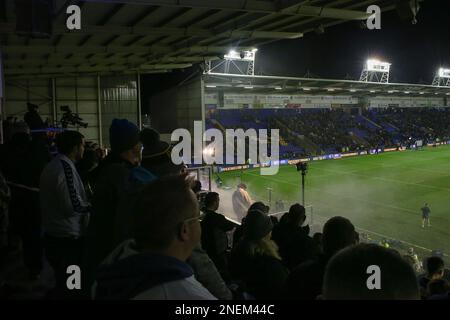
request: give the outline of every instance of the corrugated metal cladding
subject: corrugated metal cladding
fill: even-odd
[[[138,108],[136,76],[110,76],[100,77],[92,76],[49,79],[14,79],[6,80],[5,91],[5,118],[9,116],[17,117],[17,121],[23,120],[23,116],[27,110],[27,102],[39,105],[41,116],[44,120],[48,118],[48,123],[53,125],[58,124],[62,116],[61,106],[69,106],[72,112],[76,113],[88,124],[88,128],[72,128],[81,132],[87,139],[98,143],[103,142],[104,146],[109,146],[109,127],[113,118],[125,118],[138,124]]]

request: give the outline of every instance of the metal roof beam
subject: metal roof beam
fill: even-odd
[[[35,53],[40,54],[63,53],[69,54],[71,53],[75,54],[106,53],[140,53],[144,54],[149,53],[168,53],[178,49],[177,47],[171,46],[156,45],[152,46],[104,46],[87,45],[83,46],[11,46],[5,47],[1,50],[6,54]],[[229,46],[191,46],[189,47],[182,48],[185,54],[194,53],[224,53],[229,50]],[[251,50],[253,47],[237,47],[236,50]]]
[[[170,63],[184,63],[189,62],[193,63],[197,62],[201,62],[205,60],[214,60],[219,58],[215,56],[209,56],[171,57],[163,59],[151,59],[133,58],[117,57],[113,56],[108,58],[99,57],[95,57],[87,59],[82,57],[73,57],[69,59],[62,58],[38,59],[35,60],[31,59],[24,60],[20,59],[15,59],[6,61],[7,67],[28,67],[49,66],[56,67],[60,65],[68,66],[87,65],[95,65],[97,64],[102,65],[123,63],[124,64],[147,64]]]
[[[187,68],[193,65],[191,64],[161,64],[157,65],[145,65],[141,66],[131,69],[127,66],[117,65],[119,66],[95,66],[65,67],[57,68],[51,67],[29,68],[8,68],[4,70],[6,75],[24,75],[43,74],[66,73],[78,73],[101,72],[110,72],[135,71],[147,71],[165,69],[174,69]]]
[[[134,27],[118,26],[88,25],[79,30],[69,30],[65,27],[57,27],[53,32],[54,35],[72,35],[76,36],[85,35],[100,35],[104,34],[111,35],[126,35],[149,36],[158,36],[162,35],[169,36],[189,36],[206,38],[215,36],[219,34],[211,30],[192,27],[181,28],[173,27],[156,27],[138,26]],[[281,32],[263,31],[241,30],[231,30],[220,33],[220,36],[232,38],[252,38],[275,39],[293,39],[301,37],[303,33],[293,32]],[[9,34],[15,32],[15,24],[9,23],[8,24],[0,23],[0,34]]]
[[[325,7],[318,7],[299,4],[293,5],[286,8],[280,7],[279,3],[275,2],[252,0],[248,0],[244,1],[240,0],[158,0],[86,0],[86,2],[106,2],[113,3],[130,4],[147,5],[169,7],[181,7],[196,8],[215,9],[236,11],[251,12],[282,15],[319,17],[346,20],[362,20],[366,19],[371,15],[364,12],[344,9],[340,9]]]

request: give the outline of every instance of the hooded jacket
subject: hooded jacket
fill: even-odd
[[[119,299],[160,300],[213,300],[217,299],[195,279],[192,268],[186,263],[175,258],[159,254],[147,253],[140,253],[134,249],[134,240],[127,240],[116,248],[100,267],[97,273],[96,281],[93,287],[93,295],[95,299],[106,299],[110,300]]]

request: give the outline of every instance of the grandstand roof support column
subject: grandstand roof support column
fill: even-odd
[[[3,105],[4,107],[4,81],[3,66],[2,53],[0,49],[0,144],[3,144],[4,142],[3,124],[4,116]]]
[[[98,122],[98,126],[99,144],[102,149],[103,147],[103,131],[102,116],[101,97],[101,80],[100,75],[97,74],[97,104]]]
[[[136,73],[137,89],[137,95],[138,113],[138,125],[140,130],[142,130],[142,118],[141,95],[141,90],[140,73],[138,72]]]
[[[56,80],[54,77],[51,79],[52,91],[52,108],[53,124],[56,124],[57,120],[57,113],[56,96]]]

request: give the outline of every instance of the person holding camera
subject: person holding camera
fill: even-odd
[[[31,131],[32,130],[39,130],[45,128],[46,128],[47,124],[43,121],[39,113],[39,106],[35,105],[36,104],[27,103],[27,107],[28,111],[26,112],[24,116],[24,120],[27,124]]]

